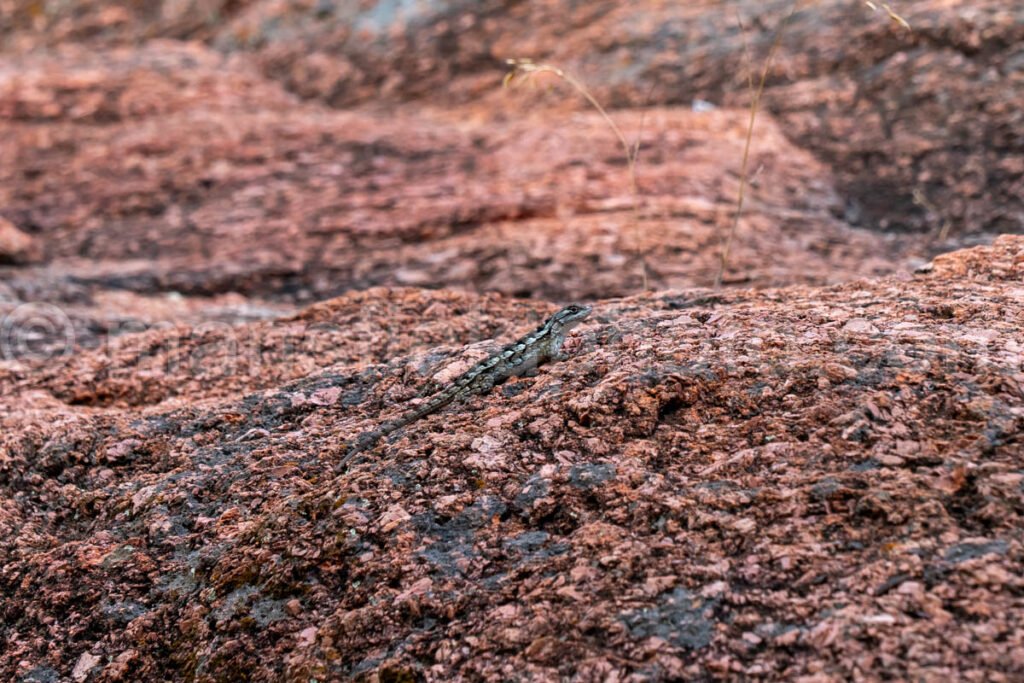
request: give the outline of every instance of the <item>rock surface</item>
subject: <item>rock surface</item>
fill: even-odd
[[[10,221],[0,218],[0,264],[23,265],[39,259],[41,255],[41,250],[39,244],[32,237],[17,229]]]
[[[823,0],[796,12],[785,25],[753,140],[745,208],[720,290],[710,290],[736,200],[747,120],[748,64],[761,65],[792,2],[572,3],[203,0],[140,2],[0,0],[0,596],[0,681],[432,680],[1016,680],[1024,677],[1024,543],[1024,238],[992,233],[1023,231],[1022,10],[1012,2],[912,0],[895,6],[913,31],[856,0]],[[345,471],[336,467],[351,438],[405,409],[570,299],[594,304],[594,314],[565,344],[570,358],[405,427]],[[639,151],[634,198],[622,147],[603,119],[557,78],[501,89],[506,57],[545,59],[582,77]]]
[[[648,2],[641,10],[631,3],[597,0],[585,3],[545,0],[518,3],[472,0],[432,2],[272,0],[164,0],[143,5],[89,0],[68,4],[5,0],[0,5],[0,36],[18,52],[69,41],[105,46],[129,44],[153,36],[199,39],[227,53],[247,56],[268,76],[298,95],[342,108],[366,102],[431,101],[445,106],[494,98],[494,74],[509,57],[548,61],[583,76],[601,100],[619,106],[686,105],[698,100],[729,106],[746,103],[750,62],[758,72],[793,4],[793,0],[737,0],[733,2]],[[787,20],[766,92],[766,106],[784,121],[786,134],[833,165],[852,217],[866,226],[896,231],[925,230],[954,234],[1024,231],[1024,113],[1018,103],[1024,84],[1024,5],[1000,0],[909,0],[891,4],[911,29],[857,0],[820,0]],[[492,102],[485,111],[504,110],[501,102]],[[547,98],[565,100],[564,92]]]
[[[597,114],[566,112],[555,125],[537,113],[502,124],[466,121],[458,114],[401,109],[384,118],[373,112],[336,112],[298,101],[239,65],[198,46],[159,44],[140,49],[25,57],[0,78],[0,112],[8,112],[6,140],[15,163],[0,167],[0,203],[9,216],[42,236],[50,271],[93,289],[119,288],[147,295],[171,291],[195,296],[233,292],[288,301],[310,301],[373,285],[409,285],[483,290],[558,300],[619,296],[649,288],[683,287],[711,283],[718,267],[717,252],[732,215],[743,148],[745,113],[728,111],[696,113],[677,109],[623,111],[617,117],[624,128],[641,132],[640,194],[635,210],[623,150]],[[826,167],[794,147],[767,118],[761,125],[750,157],[755,173],[726,282],[768,286],[797,282],[832,283],[862,275],[887,273],[920,257],[922,246],[851,228],[839,219],[844,209]]]
[[[432,376],[451,377],[505,339],[537,323],[552,307],[493,296],[378,288],[318,304],[291,318],[194,333],[156,330],[107,349],[83,352],[43,372],[9,370],[0,376],[3,565],[0,570],[6,641],[0,671],[22,681],[96,665],[98,680],[179,679],[327,680],[361,674],[432,679],[533,677],[838,678],[883,671],[898,678],[1012,679],[1024,674],[1021,515],[1024,505],[1023,239],[1006,237],[993,246],[944,256],[925,274],[816,288],[726,292],[668,291],[602,303],[566,344],[572,358],[412,424],[347,472],[331,471],[349,438],[403,407]]]

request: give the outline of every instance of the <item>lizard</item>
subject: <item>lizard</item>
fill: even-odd
[[[425,403],[402,414],[396,418],[385,422],[375,429],[361,434],[354,440],[337,466],[343,467],[356,455],[372,447],[382,438],[456,401],[463,400],[471,395],[487,393],[495,386],[514,376],[531,376],[536,374],[536,369],[541,363],[565,360],[568,356],[562,352],[562,346],[568,333],[591,313],[592,307],[584,305],[572,304],[564,307],[545,321],[543,325],[475,365],[428,399]]]

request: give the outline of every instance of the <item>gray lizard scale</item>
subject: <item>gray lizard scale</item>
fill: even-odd
[[[546,320],[542,326],[505,347],[500,351],[475,365],[422,405],[380,425],[377,429],[366,432],[357,437],[338,466],[343,466],[354,456],[376,444],[383,437],[442,408],[451,403],[476,394],[487,393],[496,385],[513,376],[532,374],[538,366],[546,362],[564,360],[566,357],[561,350],[566,337],[573,328],[588,316],[592,309],[588,306],[573,304],[563,308]]]

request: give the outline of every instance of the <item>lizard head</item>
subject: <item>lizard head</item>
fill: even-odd
[[[558,328],[563,332],[567,332],[588,316],[592,309],[589,305],[571,304],[561,309],[552,317],[551,321],[552,325]]]

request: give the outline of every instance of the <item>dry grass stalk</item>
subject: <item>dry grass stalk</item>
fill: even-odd
[[[752,98],[747,132],[741,165],[740,180],[734,217],[720,255],[719,264],[714,283],[715,290],[720,288],[731,249],[742,212],[748,178],[749,151],[755,122],[771,64],[786,27],[802,0],[794,0],[786,16],[776,31],[772,44],[763,66],[759,82],[756,89],[753,88],[753,74],[748,68],[748,85],[752,92]],[[911,30],[911,25],[886,2],[875,3],[870,0],[864,2],[873,10],[884,9],[891,19],[906,29]],[[737,19],[741,30],[745,33],[740,15],[737,10]],[[749,65],[749,56],[744,40],[744,51]]]
[[[639,135],[635,145],[630,145],[624,134],[605,109],[579,79],[560,68],[548,64],[536,63],[529,59],[507,59],[510,70],[503,79],[503,87],[508,87],[542,74],[551,74],[569,84],[595,108],[618,139],[624,151],[628,167],[632,206],[636,252],[642,271],[643,290],[648,290],[648,270],[645,257],[640,252],[639,225],[638,187],[636,177],[636,161],[640,146]]]
[[[751,103],[748,125],[740,171],[740,182],[737,195],[736,207],[732,223],[724,244],[720,253],[719,264],[714,283],[715,290],[720,288],[732,245],[742,212],[746,187],[748,183],[748,170],[750,146],[752,141],[753,130],[770,67],[775,54],[780,44],[785,29],[800,3],[799,0],[794,0],[787,14],[777,29],[763,67],[758,85],[754,91]],[[748,83],[752,83],[752,75],[748,73]]]

